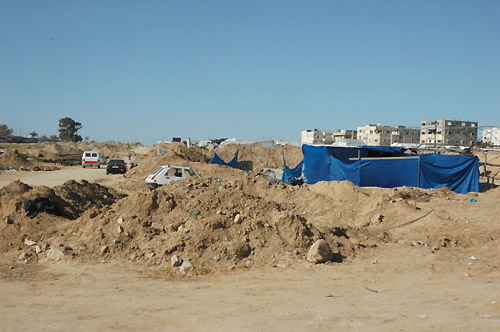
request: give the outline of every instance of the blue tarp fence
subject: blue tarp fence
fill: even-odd
[[[292,169],[287,166],[285,162],[284,165],[283,174],[282,177],[282,181],[286,183],[291,183],[302,178],[302,171],[304,162],[303,160],[299,163],[298,163],[296,167]]]
[[[222,165],[229,166],[233,168],[237,168],[237,161],[239,150],[235,152],[235,154],[231,161],[230,161],[227,163],[216,154],[218,153],[214,153],[214,155],[210,161],[209,163],[212,164],[217,164]]]
[[[429,154],[416,155],[412,154],[404,154],[402,148],[365,146],[357,148],[303,145],[302,149],[304,156],[304,175],[308,183],[313,184],[320,181],[341,181],[348,180],[359,186],[373,186],[389,188],[404,186],[408,186],[424,188],[437,188],[446,187],[458,193],[479,192],[479,161],[477,157],[473,156]]]

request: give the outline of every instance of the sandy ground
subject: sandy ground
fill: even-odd
[[[13,181],[18,180],[31,186],[38,186],[42,185],[52,187],[60,185],[69,180],[75,180],[77,181],[86,180],[90,182],[96,182],[100,184],[112,186],[124,180],[122,175],[114,174],[106,175],[106,169],[102,167],[100,168],[85,168],[74,166],[76,167],[63,167],[59,170],[44,172],[26,171],[6,170],[0,171],[0,187],[6,186]]]
[[[91,264],[73,261],[70,255],[61,261],[35,264],[12,263],[12,253],[0,253],[0,331],[241,331],[486,331],[500,330],[500,282],[497,241],[493,239],[482,246],[445,248],[438,250],[397,241],[359,251],[356,257],[343,262],[314,265],[304,262],[288,266],[240,267],[230,272],[188,277],[168,278],[157,271],[117,260]],[[56,186],[70,179],[93,181],[112,186],[119,184],[126,179],[120,175],[106,175],[104,169],[83,169],[79,167],[68,167],[57,171],[45,172],[19,172],[5,171],[0,174],[0,187],[18,179],[30,185]],[[477,209],[497,201],[496,197],[479,195]],[[470,218],[471,226],[492,222],[491,215],[486,214],[476,220]],[[427,227],[425,219],[398,232],[408,232],[419,227]]]
[[[425,248],[410,249],[394,244],[395,247],[378,250],[363,258],[351,263],[314,266],[305,263],[298,266],[240,270],[224,275],[215,275],[179,280],[164,280],[160,275],[151,275],[128,264],[75,265],[70,262],[41,266],[20,267],[10,270],[2,265],[0,287],[2,331],[110,331],[114,330],[129,331],[145,330],[154,331],[321,331],[342,330],[365,331],[492,331],[500,329],[500,311],[497,303],[500,299],[500,283],[498,278],[483,278],[465,277],[463,273],[468,270],[467,253],[451,256],[445,253],[432,254]],[[456,262],[453,268],[441,268],[442,263],[449,260]],[[378,264],[372,264],[373,257],[378,257]]]

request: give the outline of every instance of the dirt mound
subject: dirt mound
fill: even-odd
[[[70,156],[79,157],[76,159],[80,159],[83,152],[82,150],[78,148],[78,143],[65,142],[67,143],[60,143],[46,144],[43,148],[39,149],[34,149],[29,152],[32,156],[46,160],[52,160],[56,161],[59,159]]]
[[[46,239],[50,235],[58,232],[59,226],[67,221],[76,219],[88,208],[100,209],[111,204],[124,196],[113,190],[94,183],[69,181],[52,189],[44,186],[31,187],[19,181],[16,181],[0,189],[0,232],[2,236],[0,243],[0,250],[8,250],[14,243],[21,244],[23,239],[27,237],[41,239]],[[41,198],[46,199],[54,205],[57,211],[55,214],[39,213],[34,218],[30,218],[25,210],[26,201],[32,201]]]
[[[285,157],[287,165],[294,167],[304,158],[300,147],[287,145],[270,148],[262,147],[258,146],[256,147],[234,144],[229,144],[215,150],[215,151],[222,159],[228,162],[232,159],[237,150],[239,153],[238,158],[239,166],[243,169],[249,170],[267,168],[283,168],[283,156]]]
[[[34,166],[27,158],[27,156],[19,153],[18,150],[8,150],[0,156],[0,168],[6,169],[27,170]]]
[[[190,181],[180,181],[171,183],[151,192],[137,193],[129,196],[102,210],[92,208],[83,214],[76,224],[68,225],[67,229],[50,241],[64,244],[74,249],[73,254],[84,259],[126,259],[164,268],[169,273],[177,273],[170,267],[170,257],[174,255],[193,263],[193,273],[206,273],[242,266],[257,266],[281,264],[289,264],[297,260],[303,260],[313,242],[324,237],[336,253],[336,260],[351,256],[360,248],[375,246],[379,243],[388,241],[390,237],[381,229],[364,230],[337,222],[316,226],[305,217],[313,208],[304,211],[306,203],[299,206],[290,201],[306,191],[310,192],[308,188],[291,191],[287,185],[271,186],[266,182],[247,177],[244,171],[229,169],[245,176],[222,178],[207,177]],[[209,165],[225,170],[227,166]],[[319,200],[326,197],[316,196]]]

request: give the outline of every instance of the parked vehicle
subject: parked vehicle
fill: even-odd
[[[82,156],[82,167],[84,168],[88,166],[97,166],[99,169],[101,165],[105,165],[106,163],[106,157],[99,152],[95,151],[85,151]]]
[[[146,178],[145,183],[148,188],[153,189],[165,184],[169,183],[173,181],[181,180],[189,178],[200,178],[201,176],[197,171],[190,167],[167,165],[161,165],[153,172]]]
[[[126,167],[126,162],[122,159],[112,159],[107,162],[106,170],[106,174],[115,173],[123,174],[126,173],[127,168]]]

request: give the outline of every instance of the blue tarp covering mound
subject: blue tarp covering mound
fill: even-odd
[[[439,188],[445,186],[458,193],[465,193],[473,191],[479,191],[479,159],[474,156],[446,155],[432,154],[416,155],[404,154],[401,148],[364,146],[357,148],[303,145],[302,149],[304,156],[304,175],[308,183],[313,184],[320,181],[341,181],[348,180],[359,186],[373,186],[389,188],[404,186],[427,188]],[[387,157],[399,157],[392,159],[375,159]]]
[[[298,163],[296,167],[292,169],[287,166],[285,162],[283,172],[282,178],[282,181],[286,183],[291,183],[302,178],[302,176],[303,160],[299,163]]]
[[[236,151],[236,152],[233,158],[230,162],[227,163],[218,156],[217,153],[214,153],[214,155],[210,161],[209,163],[212,164],[217,164],[222,165],[229,166],[233,168],[237,168],[237,160],[239,151]]]

